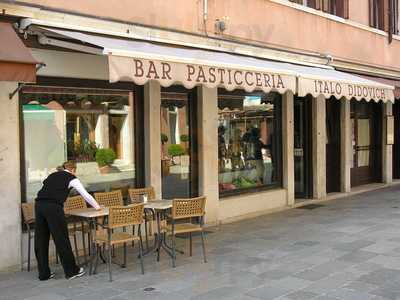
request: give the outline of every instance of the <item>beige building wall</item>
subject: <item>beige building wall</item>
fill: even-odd
[[[0,82],[0,111],[3,112],[0,122],[0,201],[0,236],[2,241],[0,244],[0,270],[9,268],[16,269],[20,267],[21,261],[21,199],[20,172],[19,121],[19,112],[18,93],[11,101],[8,95],[18,87],[17,83]]]
[[[209,0],[207,20],[203,22],[203,1],[170,0],[162,1],[157,0],[139,1],[113,1],[112,17],[110,14],[110,2],[105,0],[89,1],[41,0],[21,0],[20,3],[66,12],[108,19],[205,36],[215,37],[238,42],[294,51],[298,51],[317,56],[328,54],[332,55],[335,60],[342,60],[351,61],[372,66],[376,65],[398,70],[400,66],[400,40],[396,39],[389,45],[387,36],[384,32],[375,30],[368,27],[368,5],[366,0],[351,1],[350,12],[350,22],[340,18],[336,18],[310,9],[306,10],[294,7],[286,0],[226,0],[222,1],[214,0]],[[226,29],[223,33],[215,33],[215,23],[216,19],[225,21]],[[53,20],[68,22],[69,17],[64,13]],[[25,13],[31,17],[40,16],[40,10],[33,13]]]

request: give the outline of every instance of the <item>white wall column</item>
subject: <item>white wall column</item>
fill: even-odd
[[[11,268],[14,269],[19,269],[21,265],[21,197],[20,174],[19,119],[18,94],[15,95],[11,101],[8,94],[18,87],[18,83],[12,83],[0,82],[0,111],[4,113],[0,118],[0,216],[0,236],[3,242],[0,245],[0,270]]]
[[[392,170],[393,166],[392,145],[387,145],[387,135],[388,131],[387,124],[387,116],[392,116],[392,105],[391,101],[383,104],[382,129],[382,179],[383,183],[391,183],[393,180],[393,174]],[[392,136],[395,132],[391,132]]]
[[[293,92],[287,91],[282,97],[282,143],[283,171],[283,186],[287,192],[287,205],[294,205],[295,200],[294,181],[294,154],[293,150],[294,146],[294,97]]]
[[[321,199],[326,197],[326,104],[326,100],[324,96],[321,95],[316,98],[312,98],[312,152],[313,162],[312,160],[313,168],[313,198]]]
[[[340,174],[341,174],[340,184],[340,188],[341,192],[347,193],[351,191],[351,169],[353,157],[352,148],[351,131],[350,104],[350,100],[345,99],[341,99],[341,109],[340,118],[341,138],[340,142],[341,168]]]
[[[144,114],[145,158],[145,182],[146,186],[154,186],[155,191],[157,199],[162,197],[161,159],[161,141],[160,134],[161,134],[160,123],[161,88],[159,83],[155,81],[149,81],[144,87]]]
[[[199,183],[199,195],[203,195],[207,197],[206,212],[206,223],[211,225],[218,223],[219,201],[218,178],[218,111],[217,88],[207,88],[201,85],[198,89],[198,103],[197,107],[198,125],[198,141]]]
[[[95,140],[96,144],[100,145],[101,148],[109,148],[109,117],[108,113],[103,113],[98,116],[98,118],[95,129]]]

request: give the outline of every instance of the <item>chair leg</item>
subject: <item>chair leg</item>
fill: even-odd
[[[81,229],[82,229],[81,233],[82,237],[82,244],[83,248],[84,260],[86,261],[87,259],[86,244],[85,236],[84,225],[82,221],[81,225]]]
[[[192,234],[190,231],[189,235],[190,249],[189,248],[190,252],[189,250],[190,256],[192,256]]]
[[[172,238],[172,258],[173,266],[175,269],[176,265],[176,246],[175,235],[173,231],[171,236]]]
[[[93,249],[95,249],[95,253],[92,255],[95,255],[95,264],[93,272],[93,274],[96,274],[97,272],[97,268],[100,254],[101,248],[101,246],[99,245],[95,245],[97,246]]]
[[[126,268],[127,264],[127,245],[125,242],[123,245],[123,253],[124,251],[123,257],[124,255],[123,260],[124,260],[123,263],[123,268]]]
[[[76,255],[76,260],[78,265],[80,264],[79,257],[79,255],[77,243],[76,230],[73,235],[74,246]]]
[[[135,226],[133,226],[132,229],[132,235],[135,235]],[[132,241],[132,247],[134,247],[134,241]]]
[[[204,260],[205,264],[207,262],[206,255],[205,242],[204,237],[204,233],[205,232],[201,231],[201,236],[202,244],[203,252]]]
[[[145,231],[146,247],[148,250],[149,248],[148,233],[148,228],[147,223],[148,225],[147,216],[145,213],[146,218],[145,216],[145,220],[144,223]]]
[[[144,268],[143,255],[143,251],[142,242],[139,242],[139,255],[141,266],[141,271],[143,275],[144,273]]]
[[[31,231],[29,227],[28,228],[28,256],[27,271],[30,272],[30,268],[31,256]]]
[[[112,277],[111,266],[112,252],[111,254],[112,250],[112,247],[109,239],[108,246],[108,263],[109,277],[109,281],[112,282]]]

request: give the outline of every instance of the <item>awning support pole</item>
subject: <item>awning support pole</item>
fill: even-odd
[[[9,94],[9,100],[13,100],[12,99],[15,95],[16,94],[27,84],[23,83],[19,85],[14,91]],[[40,63],[36,68],[36,72],[41,69],[41,68],[46,66],[46,64],[42,63]]]

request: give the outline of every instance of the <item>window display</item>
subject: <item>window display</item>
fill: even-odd
[[[132,91],[54,87],[25,86],[21,92],[22,111],[24,134],[24,145],[26,196],[28,200],[33,199],[40,188],[44,179],[66,160],[75,160],[77,164],[77,174],[89,191],[93,192],[110,190],[135,185],[133,118],[133,99],[134,95]]]
[[[281,96],[277,93],[236,93],[223,92],[218,95],[219,116],[218,139],[219,175],[219,191],[223,194],[234,193],[254,188],[281,185],[281,114],[280,110]]]

